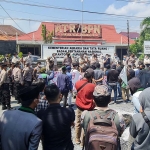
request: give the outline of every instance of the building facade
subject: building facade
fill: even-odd
[[[81,24],[83,25],[76,23],[63,23],[47,22],[43,22],[37,30],[33,32],[18,37],[17,43],[18,47],[18,51],[20,51],[24,53],[25,54],[29,52],[33,53],[31,54],[42,56],[41,52],[43,52],[43,47],[45,51],[45,49],[46,45],[49,47],[56,47],[57,51],[65,51],[67,50],[62,48],[67,46],[68,51],[71,51],[74,46],[74,49],[78,47],[82,48],[81,52],[82,51],[90,50],[93,51],[92,49],[96,49],[97,51],[101,51],[101,53],[106,53],[108,49],[109,51],[111,48],[111,54],[116,52],[120,58],[121,60],[123,56],[127,54],[128,44],[128,39],[127,37],[116,32],[115,26],[111,25],[91,24]],[[42,32],[42,25],[46,25],[46,27],[47,31],[52,32],[54,33],[53,40],[52,44],[45,44],[43,41]],[[52,48],[50,48],[46,50],[48,51],[52,51],[49,53],[57,52]],[[131,39],[129,40],[130,44],[134,43],[134,40]]]

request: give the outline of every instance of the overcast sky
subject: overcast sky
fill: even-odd
[[[54,9],[50,8],[37,7],[15,4],[9,2],[18,2],[32,4],[36,4],[41,6],[44,5],[58,7],[62,7],[74,9],[82,10],[82,4],[81,0],[8,0],[8,3],[4,2],[5,0],[4,1],[0,1],[1,6],[8,12],[6,13],[0,6],[0,24],[3,24],[8,25],[6,24],[12,25],[18,28],[21,27],[22,31],[27,33],[35,30],[39,27],[40,23],[40,21],[71,22],[76,22],[80,23],[82,19],[82,13],[80,12],[75,12],[71,11]],[[83,13],[83,22],[86,23],[110,24],[115,26],[118,32],[127,30],[127,19],[129,20],[130,24],[130,31],[135,31],[140,32],[140,23],[143,18],[141,17],[146,17],[150,16],[150,1],[146,0],[135,0],[135,2],[124,2],[129,0],[120,1],[114,0],[83,0],[83,10],[98,12],[111,14],[131,16],[138,16],[133,18],[125,17],[112,16],[108,15]],[[8,15],[9,14],[15,20],[18,25],[18,27],[13,20],[12,21]],[[27,19],[26,21],[22,20],[16,20],[16,18],[21,19]],[[140,1],[143,3],[138,3]],[[33,21],[28,21],[30,19]]]

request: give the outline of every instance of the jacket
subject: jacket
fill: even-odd
[[[0,132],[2,145],[2,149],[5,150],[37,150],[41,136],[42,130],[42,121],[33,114],[31,113],[19,110],[12,110],[10,111],[5,111],[2,115],[0,121]]]

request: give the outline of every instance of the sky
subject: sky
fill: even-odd
[[[136,32],[140,32],[140,22],[146,17],[150,16],[150,0],[83,0],[83,2],[80,0],[0,0],[0,24],[11,25],[21,30],[26,33],[31,32],[37,30],[42,21],[55,22],[60,22],[81,23],[83,18],[83,23],[90,23],[107,24],[114,25],[118,33],[119,32],[123,31],[126,32],[127,30],[127,20],[129,20],[130,31]],[[82,10],[103,13],[107,14],[109,15],[91,13],[93,14],[88,13],[76,12],[72,11],[55,9],[43,7],[39,7],[16,4],[10,2],[17,2],[37,5],[42,6],[50,6],[67,8],[72,9]],[[122,15],[124,16],[113,16],[108,14]],[[27,19],[25,20],[17,20],[19,19]],[[127,2],[129,1],[135,1],[133,2]],[[128,17],[133,16],[135,17]]]

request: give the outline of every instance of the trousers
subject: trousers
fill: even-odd
[[[15,101],[16,99],[19,103],[20,101],[19,92],[22,88],[22,85],[18,82],[14,82],[14,91]]]
[[[83,111],[78,108],[77,107],[76,116],[76,120],[75,129],[76,141],[81,141],[81,145],[83,145],[84,141],[84,131],[82,127],[81,126],[81,115]]]
[[[10,95],[9,84],[5,83],[2,85],[2,105],[5,106],[7,105],[7,107],[10,107],[10,97],[11,99]]]

